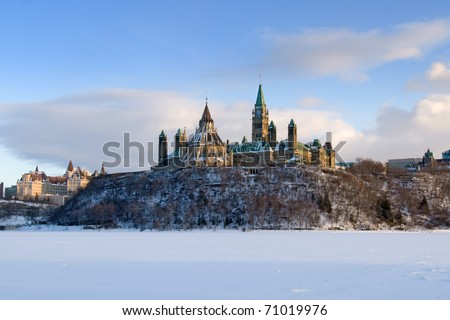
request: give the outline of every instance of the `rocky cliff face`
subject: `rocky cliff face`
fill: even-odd
[[[360,175],[334,170],[322,170],[316,167],[301,166],[290,168],[261,168],[256,173],[240,168],[192,168],[188,169],[108,175],[94,179],[87,187],[64,206],[52,214],[51,221],[63,224],[87,224],[157,229],[161,230],[203,228],[294,229],[303,228],[376,229],[438,227],[448,227],[450,223],[449,215],[450,201],[450,173],[428,173],[400,176],[376,175]]]

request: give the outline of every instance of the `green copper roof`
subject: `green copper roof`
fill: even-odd
[[[271,121],[269,125],[269,128],[276,128],[276,127],[273,121]]]
[[[289,124],[289,127],[294,127],[295,125],[295,123],[293,119],[292,118]]]
[[[260,83],[259,88],[257,98],[255,105],[256,106],[264,106],[266,105],[263,92],[262,90],[262,86]]]
[[[162,130],[160,136],[161,137],[166,137],[166,135],[164,131],[165,130]]]
[[[322,145],[319,139],[314,139],[313,144],[311,144],[315,147],[321,148],[322,146]]]

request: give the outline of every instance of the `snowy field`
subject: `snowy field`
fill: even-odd
[[[6,231],[0,232],[0,299],[450,299],[450,232],[351,232],[309,231],[296,232],[282,231],[272,232],[208,231],[171,232],[106,231]]]

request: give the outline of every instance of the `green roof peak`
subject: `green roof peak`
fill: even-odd
[[[313,144],[314,148],[315,147],[321,148],[322,146],[321,141],[318,139],[314,139]]]
[[[269,128],[276,128],[276,127],[273,121],[271,121],[269,125]]]
[[[163,129],[160,134],[161,139],[162,138],[166,137],[166,135]]]
[[[296,125],[293,119],[292,118],[289,124],[289,127],[293,127],[296,126]]]
[[[260,84],[259,87],[258,91],[257,98],[255,105],[256,106],[264,106],[266,105],[263,92],[262,89],[262,84]]]

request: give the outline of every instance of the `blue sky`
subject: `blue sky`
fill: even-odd
[[[368,157],[382,161],[397,157],[420,157],[429,146],[437,157],[450,147],[450,5],[445,1],[282,1],[53,1],[5,1],[0,4],[0,105],[1,155],[0,180],[9,185],[37,164],[48,174],[61,174],[69,160],[92,171],[109,159],[102,154],[102,145],[109,140],[123,142],[123,132],[129,132],[131,138],[144,144],[154,140],[163,128],[171,137],[179,127],[193,131],[202,111],[207,91],[211,111],[221,137],[233,141],[251,135],[250,118],[261,74],[263,87],[271,118],[276,122],[281,138],[291,117],[297,122],[300,140],[306,142],[316,137],[324,139],[326,131],[333,131],[335,141],[348,140],[340,155],[349,162],[357,157]],[[109,171],[136,170],[120,167]]]

